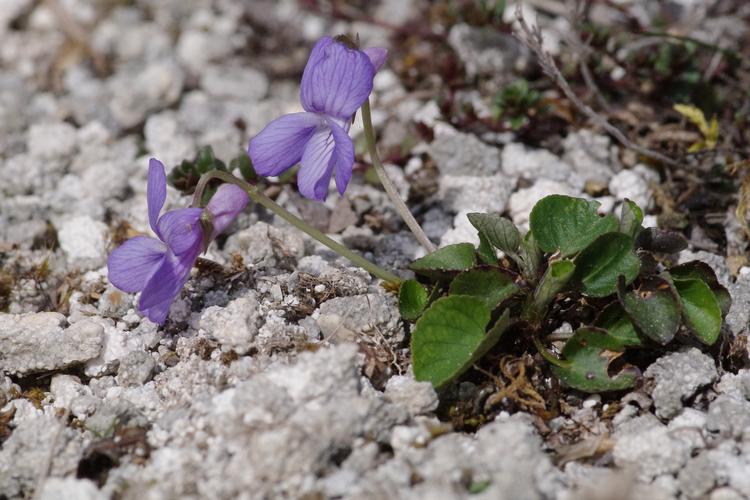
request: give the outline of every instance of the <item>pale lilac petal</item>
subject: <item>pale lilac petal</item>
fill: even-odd
[[[335,143],[331,129],[326,127],[318,130],[309,141],[303,153],[300,170],[297,175],[297,181],[299,192],[304,196],[311,199],[322,200],[326,198],[333,168],[332,156],[335,148]]]
[[[172,303],[175,297],[174,297],[169,300],[166,300],[158,304],[151,306],[148,308],[144,308],[139,304],[138,308],[140,313],[145,316],[154,323],[161,325],[165,323]]]
[[[201,250],[200,240],[195,246],[178,256],[168,252],[159,267],[152,276],[143,290],[139,302],[139,311],[155,323],[163,324],[167,317],[171,304],[178,295],[189,277],[191,269]]]
[[[305,111],[321,113],[342,119],[349,119],[368,97],[372,89],[375,69],[369,57],[362,51],[348,48],[343,43],[321,40],[314,48],[305,70],[301,84],[301,100]]]
[[[248,195],[243,189],[233,184],[221,184],[207,205],[206,210],[213,216],[213,230],[212,239],[223,232],[237,216],[241,212],[244,210],[248,203]]]
[[[302,75],[300,91],[300,98],[303,108],[307,111],[315,111],[312,106],[312,97],[310,93],[313,86],[312,82],[314,70],[319,63],[326,57],[325,50],[330,45],[335,43],[331,37],[325,36],[316,43],[311,52]]]
[[[355,154],[353,142],[346,131],[335,123],[329,122],[335,144],[331,160],[334,168],[336,184],[339,194],[343,195],[351,178]]]
[[[387,58],[388,54],[388,50],[384,48],[374,47],[362,49],[363,51],[369,58],[376,72],[380,69],[385,62]]]
[[[202,241],[203,235],[199,220],[203,209],[199,208],[184,208],[167,212],[158,220],[158,228],[163,240],[174,254],[178,255],[193,247],[198,242]]]
[[[283,116],[271,122],[249,142],[248,152],[254,168],[257,173],[263,176],[273,176],[278,175],[296,164],[300,161],[305,147],[318,126],[322,124],[322,118],[312,113],[296,113]]]
[[[133,293],[143,290],[149,279],[161,264],[166,252],[166,246],[157,239],[143,236],[138,236],[128,240],[112,252],[108,259],[108,278],[113,285],[124,292]]]
[[[158,236],[159,234],[157,222],[162,208],[166,199],[166,179],[165,168],[162,162],[155,158],[151,158],[149,162],[149,168],[147,190],[147,198],[149,221],[151,228]]]

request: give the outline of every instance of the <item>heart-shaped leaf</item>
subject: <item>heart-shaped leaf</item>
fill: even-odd
[[[618,285],[618,299],[623,308],[638,330],[647,337],[663,345],[672,340],[679,327],[681,319],[681,306],[679,297],[669,281],[659,277],[652,277],[644,280],[636,290],[626,291],[623,278]]]
[[[701,342],[711,346],[717,340],[720,332],[722,320],[721,308],[713,292],[705,282],[699,279],[674,280],[674,285],[682,301],[682,313],[686,324]]]
[[[484,235],[489,243],[503,252],[510,254],[515,254],[519,247],[521,241],[521,237],[519,232],[515,225],[508,219],[497,214],[469,213],[467,216],[471,224],[479,231],[480,235]]]
[[[732,301],[731,297],[727,289],[719,283],[713,268],[705,262],[694,260],[673,267],[669,269],[669,273],[673,280],[699,279],[705,282],[710,288],[716,297],[722,312],[722,316],[725,316],[729,311]]]
[[[486,306],[491,310],[518,291],[519,287],[514,283],[511,277],[499,270],[490,268],[491,269],[474,269],[466,271],[458,275],[451,283],[449,293],[452,295],[467,295],[475,297],[485,302]]]
[[[605,330],[624,347],[638,347],[643,345],[643,341],[638,334],[634,325],[618,302],[613,302],[604,308],[595,321],[595,326]]]
[[[578,329],[566,343],[562,351],[565,364],[550,366],[553,373],[564,383],[572,388],[591,393],[626,389],[634,386],[638,373],[637,369],[629,365],[625,365],[616,375],[609,375],[610,363],[622,355],[624,348],[617,339],[610,335],[603,329],[587,327]]]
[[[549,253],[560,251],[563,257],[570,256],[582,250],[602,234],[617,231],[619,226],[617,219],[612,214],[602,217],[598,215],[597,208],[601,205],[597,202],[561,195],[552,195],[544,198],[535,205],[530,215],[530,229],[537,243],[542,250]]]
[[[430,254],[416,260],[408,267],[416,273],[435,278],[442,278],[449,274],[459,272],[473,267],[476,263],[476,254],[474,246],[469,243],[459,243],[441,248]]]
[[[426,310],[417,322],[413,331],[411,343],[414,375],[417,380],[430,382],[438,389],[460,375],[497,343],[509,324],[509,309],[505,312],[489,332],[484,333],[490,320],[490,312],[484,302],[474,297],[457,295],[451,295],[437,300]]]
[[[634,238],[642,230],[643,214],[642,210],[633,201],[626,199],[623,203],[621,209],[621,214],[619,228],[620,232]]]
[[[580,285],[582,291],[586,294],[593,297],[604,297],[615,292],[617,288],[618,278],[624,276],[626,284],[631,283],[638,275],[640,268],[640,260],[634,251],[632,238],[625,234],[617,232],[602,234],[590,245],[583,250],[575,260],[576,268],[575,279]]]
[[[429,299],[429,295],[425,287],[415,280],[407,280],[402,282],[399,291],[399,309],[401,317],[406,320],[413,321],[417,319],[427,305]]]

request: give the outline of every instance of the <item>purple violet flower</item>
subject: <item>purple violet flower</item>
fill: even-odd
[[[188,278],[192,267],[205,245],[226,229],[236,216],[247,206],[248,196],[240,187],[230,184],[221,184],[205,208],[187,208],[172,210],[159,216],[166,199],[166,178],[164,166],[159,160],[152,158],[149,164],[147,195],[149,222],[158,239],[145,236],[137,236],[125,242],[111,253],[108,260],[108,274],[110,282],[120,290],[130,293],[141,292],[138,309],[152,321],[161,325],[165,322],[171,304],[180,292]],[[208,220],[213,228],[210,239],[204,239],[204,225]]]
[[[348,134],[354,113],[365,101],[372,90],[374,75],[387,58],[387,50],[382,48],[354,49],[329,37],[324,37],[313,47],[302,77],[300,99],[305,112],[289,114],[272,121],[249,142],[248,153],[258,174],[265,176],[275,176],[301,162],[297,178],[300,193],[307,198],[322,200],[326,198],[331,176],[334,175],[339,194],[343,194],[351,178],[354,159],[354,146]]]

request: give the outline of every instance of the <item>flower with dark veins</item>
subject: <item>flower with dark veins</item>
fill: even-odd
[[[166,176],[164,166],[159,160],[152,158],[149,164],[147,196],[149,223],[157,238],[137,236],[127,241],[111,253],[108,260],[108,276],[111,283],[122,291],[130,293],[141,292],[138,309],[152,321],[161,325],[165,322],[171,304],[180,292],[189,277],[191,269],[199,255],[216,236],[225,230],[238,214],[247,206],[248,196],[240,187],[222,183],[205,208],[185,208],[169,211],[159,216],[166,199]]]
[[[276,176],[301,162],[297,178],[300,193],[307,198],[322,200],[326,198],[331,177],[334,176],[339,193],[343,194],[351,178],[354,159],[354,145],[348,134],[354,113],[367,99],[372,90],[374,75],[387,58],[387,51],[381,48],[357,49],[329,37],[323,37],[313,48],[302,76],[300,98],[305,112],[289,114],[272,121],[249,142],[248,152],[257,173],[264,176]]]

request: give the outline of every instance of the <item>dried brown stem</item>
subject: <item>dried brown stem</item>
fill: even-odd
[[[573,0],[570,5],[568,20],[570,25],[570,32],[568,38],[568,42],[576,56],[581,74],[588,88],[596,99],[600,107],[606,111],[610,110],[609,104],[598,86],[590,69],[588,63],[592,50],[589,44],[590,40],[584,41],[581,37],[580,33],[586,14],[586,5],[580,0]]]
[[[569,84],[558,68],[553,56],[543,49],[542,43],[543,39],[541,31],[537,25],[532,29],[525,20],[519,2],[516,8],[516,18],[519,24],[519,29],[513,34],[535,54],[542,69],[554,82],[571,102],[595,124],[603,129],[615,138],[622,146],[650,159],[675,167],[680,166],[679,162],[663,154],[641,146],[633,142],[620,130],[609,122],[606,118],[595,111],[585,103],[574,93]]]

